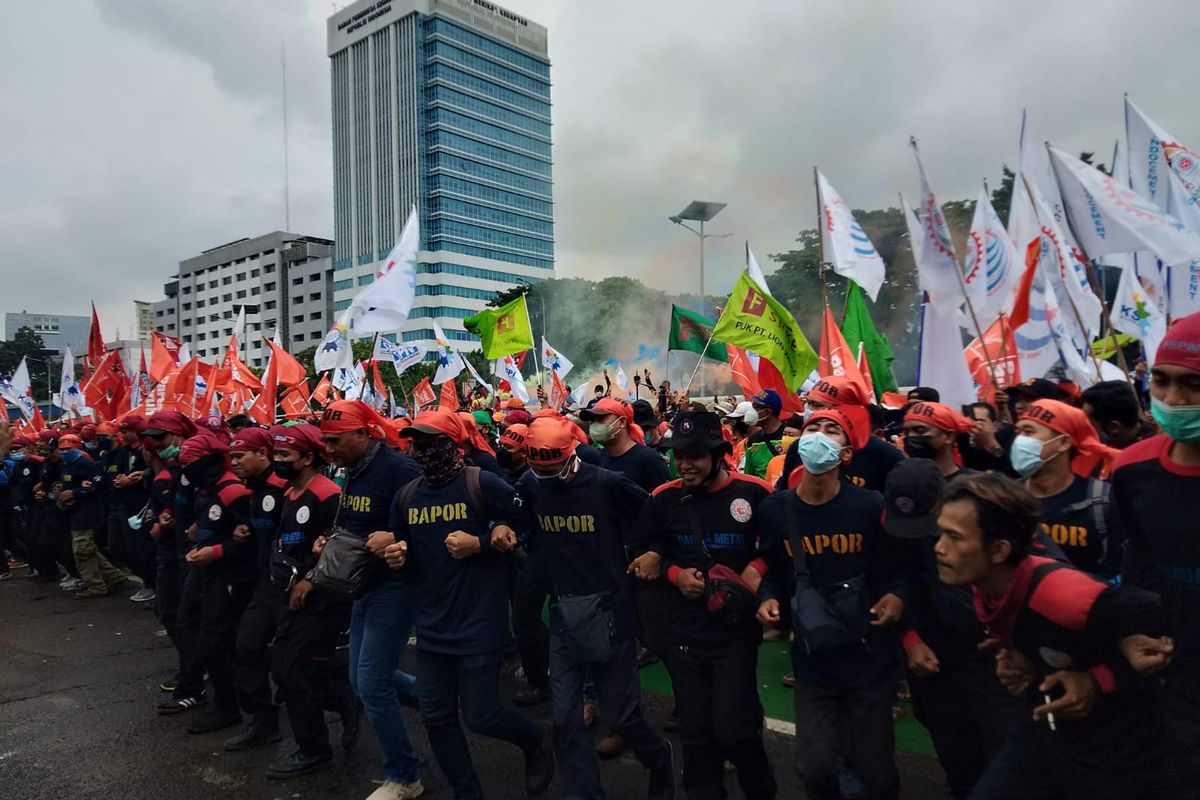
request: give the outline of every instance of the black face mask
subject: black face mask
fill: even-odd
[[[904,451],[911,458],[933,459],[935,456],[935,452],[932,446],[932,435],[905,435],[904,442]]]
[[[208,455],[192,463],[182,467],[182,471],[185,477],[194,485],[201,488],[209,488],[215,485],[226,470],[225,461],[223,455]]]
[[[511,468],[512,464],[512,455],[506,448],[500,448],[496,450],[496,459],[498,464],[503,468],[507,470]]]
[[[280,478],[289,481],[295,480],[301,469],[299,462],[289,461],[279,461],[273,461],[273,472]]]
[[[424,441],[414,437],[412,456],[422,468],[427,482],[435,488],[443,486],[451,482],[464,468],[462,453],[457,444],[447,436],[436,436]]]

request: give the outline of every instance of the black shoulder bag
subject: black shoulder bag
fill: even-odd
[[[550,620],[552,633],[561,640],[572,663],[579,664],[603,664],[612,660],[615,649],[615,615],[613,609],[613,594],[610,590],[581,595],[557,595],[550,605]],[[598,507],[608,509],[608,472],[600,468],[597,472],[597,490],[600,500]],[[602,584],[608,568],[603,559],[595,559]]]

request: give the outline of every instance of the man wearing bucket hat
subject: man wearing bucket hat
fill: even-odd
[[[751,800],[773,798],[778,790],[762,740],[763,713],[757,690],[756,670],[761,630],[754,618],[757,585],[767,568],[755,552],[759,528],[758,509],[771,490],[758,478],[729,472],[725,461],[731,449],[717,414],[705,411],[683,411],[676,416],[664,445],[673,451],[680,478],[656,488],[642,517],[640,537],[649,544],[647,551],[629,566],[633,575],[654,580],[662,569],[670,586],[665,607],[666,636],[665,661],[674,686],[683,744],[684,787],[690,800],[724,797],[724,761],[733,763],[743,795]]]
[[[814,412],[809,418],[797,443],[804,470],[796,489],[777,493],[763,502],[759,510],[760,547],[768,563],[758,617],[763,624],[776,625],[784,618],[784,605],[790,608],[795,640],[792,653],[797,734],[797,771],[810,798],[840,798],[838,765],[843,731],[848,733],[849,760],[871,799],[897,797],[899,776],[895,765],[892,711],[897,646],[890,628],[903,617],[908,590],[900,570],[900,551],[879,524],[884,501],[880,494],[841,480],[840,472],[871,437],[869,414],[863,406],[843,406]]]
[[[602,797],[597,753],[583,715],[583,686],[591,675],[610,728],[626,742],[650,773],[649,798],[662,800],[675,797],[671,747],[645,718],[637,672],[633,593],[625,547],[648,496],[626,476],[583,463],[574,454],[579,443],[566,419],[542,418],[531,423],[525,445],[531,471],[518,486],[529,514],[531,539],[543,556],[553,591],[551,606],[550,673],[553,715],[564,795],[581,799]]]

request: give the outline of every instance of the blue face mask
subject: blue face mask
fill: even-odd
[[[824,433],[814,432],[802,435],[797,446],[799,456],[806,470],[814,475],[818,475],[826,473],[838,466],[841,460],[842,446]]]
[[[1042,455],[1045,445],[1057,440],[1060,436],[1045,442],[1026,434],[1016,435],[1013,441],[1010,453],[1010,463],[1020,477],[1027,478],[1037,473],[1048,461]]]
[[[78,449],[70,449],[66,450],[62,450],[60,454],[63,461],[68,464],[73,464],[81,459],[85,457],[83,452]]]
[[[1161,403],[1157,399],[1151,398],[1151,412],[1154,419],[1161,429],[1172,441],[1188,444],[1200,443],[1200,405],[1171,406]]]
[[[23,452],[13,452],[9,454],[11,459],[16,462],[18,462],[24,459],[26,454]]]

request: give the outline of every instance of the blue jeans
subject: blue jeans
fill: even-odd
[[[427,731],[434,754],[457,799],[483,798],[482,790],[474,769],[467,741],[459,720],[460,701],[463,722],[474,733],[509,742],[519,747],[527,756],[536,750],[542,739],[542,733],[534,723],[500,703],[499,674],[503,654],[502,650],[476,655],[449,655],[417,650],[417,670],[422,721]]]
[[[398,669],[400,657],[406,646],[413,624],[414,597],[400,581],[385,580],[353,602],[350,630],[349,675],[352,686],[360,698],[381,750],[386,779],[407,784],[419,779],[419,762],[409,735],[401,706],[418,707],[415,677]]]

